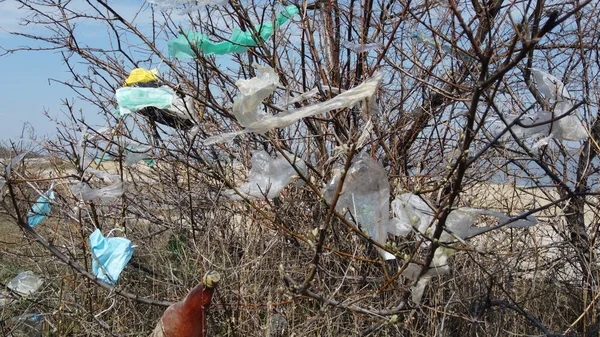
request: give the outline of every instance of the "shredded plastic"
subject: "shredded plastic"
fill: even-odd
[[[22,295],[30,295],[38,291],[42,284],[43,284],[43,280],[39,277],[32,271],[25,271],[20,273],[7,284],[8,288]]]
[[[375,94],[383,74],[379,71],[371,78],[354,88],[346,91],[327,101],[290,111],[283,112],[274,116],[268,116],[247,126],[245,130],[213,136],[208,138],[203,141],[204,145],[209,145],[231,140],[237,136],[248,133],[264,133],[274,128],[283,128],[291,125],[301,119],[334,110],[352,106]]]
[[[27,216],[28,220],[28,224],[30,227],[34,227],[46,219],[49,214],[51,210],[51,206],[50,202],[55,199],[55,195],[52,189],[50,189],[38,198],[36,202],[28,213]]]
[[[180,14],[185,14],[199,9],[205,6],[211,5],[214,6],[224,6],[228,4],[228,0],[201,0],[197,1],[189,0],[146,0],[150,3],[154,4],[162,11],[173,9],[177,9],[180,10]]]
[[[343,213],[346,208],[357,221],[371,238],[382,245],[386,245],[389,221],[389,206],[390,187],[385,169],[367,153],[363,152],[354,158],[346,176],[341,192],[336,205],[336,210]],[[332,201],[333,196],[339,185],[341,178],[341,173],[337,171],[332,180],[327,186],[323,194],[328,202]],[[386,260],[396,259],[394,255],[379,248],[377,252]]]
[[[571,108],[565,105],[563,107],[564,112],[560,111],[553,113],[544,111],[540,111],[526,114],[521,117],[519,123],[522,125],[512,124],[511,129],[518,139],[526,139],[539,136],[545,136],[542,140],[535,144],[534,148],[547,144],[549,139],[553,138],[557,140],[579,141],[587,138],[587,132],[576,116],[572,115],[564,116],[558,120],[554,120],[562,114]],[[507,128],[501,120],[496,120],[491,125],[489,129],[491,134],[495,137]],[[506,141],[512,137],[511,132],[505,132],[500,140]],[[518,117],[516,116],[506,116],[505,120],[510,124]]]
[[[267,117],[267,113],[259,108],[265,98],[273,94],[279,82],[279,77],[271,67],[265,66],[257,65],[258,72],[257,76],[248,80],[242,79],[236,81],[236,86],[239,88],[240,94],[234,102],[233,107],[233,113],[240,124],[245,127],[261,120]]]
[[[137,68],[133,70],[125,81],[125,86],[132,86],[138,83],[144,83],[158,81],[158,77],[157,76],[158,72],[156,69],[148,70],[141,68]]]
[[[278,154],[275,159],[264,151],[258,151],[253,153],[252,160],[252,167],[248,177],[250,181],[236,188],[241,194],[250,199],[267,197],[272,198],[277,197],[281,192],[298,174],[291,164],[284,157]],[[301,159],[286,151],[285,153],[289,160],[295,160],[295,164],[299,171],[305,174],[306,170],[306,165]],[[222,193],[233,200],[241,200],[242,198],[232,190],[227,190]]]
[[[118,281],[120,274],[130,260],[135,249],[130,240],[120,237],[107,238],[103,236],[100,230],[96,229],[89,237],[89,241],[92,254],[92,269],[97,278],[108,284],[114,284]]]
[[[227,41],[217,42],[210,41],[208,37],[200,33],[188,32],[175,39],[168,41],[169,54],[173,57],[184,59],[195,58],[196,54],[192,46],[196,48],[198,52],[204,55],[222,55],[230,53],[243,53],[250,47],[257,46],[259,42],[255,37],[251,30],[243,31],[236,27]],[[277,28],[286,22],[292,17],[300,11],[294,4],[286,7],[278,16],[275,22],[268,22],[255,26],[255,30],[262,39],[264,41],[268,40],[273,33],[275,28]]]
[[[342,46],[352,51],[357,53],[361,53],[371,51],[378,51],[382,49],[381,45],[377,43],[366,43],[368,44],[353,43],[349,41],[342,41]]]
[[[558,101],[565,99],[570,99],[571,97],[563,82],[556,77],[540,69],[536,68],[530,68],[532,74],[534,78],[538,91],[543,94],[546,99],[554,99]]]
[[[141,144],[137,144],[135,145],[131,145],[127,148],[125,156],[124,165],[127,166],[132,166],[143,160],[152,160],[149,153],[153,146]]]
[[[99,198],[103,201],[108,201],[121,196],[124,192],[124,184],[118,175],[113,175],[100,170],[88,169],[88,172],[93,174],[97,177],[112,183],[111,185],[101,188],[93,188],[86,182],[78,182],[71,185],[71,190],[74,196],[79,196],[83,201],[93,200]]]

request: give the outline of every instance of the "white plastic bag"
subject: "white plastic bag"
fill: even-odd
[[[43,283],[42,279],[33,273],[33,271],[25,271],[20,273],[7,284],[8,288],[22,295],[30,295],[36,292],[40,288]]]
[[[240,124],[245,127],[261,120],[269,116],[266,112],[262,111],[259,107],[268,96],[272,95],[279,83],[279,77],[271,67],[258,65],[257,66],[258,73],[256,77],[247,80],[243,78],[235,82],[239,89],[240,94],[233,103],[233,113]]]

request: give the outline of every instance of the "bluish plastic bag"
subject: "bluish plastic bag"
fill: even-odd
[[[50,201],[54,201],[55,197],[54,193],[51,189],[38,198],[36,202],[28,213],[27,216],[28,220],[28,224],[30,227],[34,227],[46,219],[49,214],[51,210],[51,206]]]
[[[114,284],[118,281],[120,274],[130,260],[135,249],[130,240],[120,237],[107,238],[103,236],[100,230],[96,229],[89,237],[90,248],[93,256],[92,263],[92,269],[97,278],[108,284]]]
[[[171,107],[175,94],[173,90],[167,87],[154,88],[132,87],[123,87],[116,90],[116,97],[119,107],[115,112],[120,117],[136,112],[146,107],[155,107],[161,109],[166,109]]]

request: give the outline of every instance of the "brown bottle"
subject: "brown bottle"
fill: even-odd
[[[209,272],[204,277],[202,283],[193,288],[182,301],[175,303],[168,307],[152,333],[149,337],[205,337],[206,333],[206,311],[210,304],[214,292],[214,288],[220,280],[220,275],[216,272]]]

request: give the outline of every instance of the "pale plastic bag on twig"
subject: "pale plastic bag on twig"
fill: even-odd
[[[171,9],[178,9],[180,14],[185,14],[199,9],[205,6],[224,6],[228,4],[228,0],[199,0],[195,1],[191,0],[148,0],[146,1],[157,6],[159,10],[163,11]]]
[[[341,192],[336,205],[336,211],[341,212],[347,209],[370,237],[381,245],[385,245],[387,240],[388,228],[390,222],[389,213],[389,205],[390,187],[385,169],[367,153],[363,152],[354,158],[346,176]],[[330,183],[325,187],[324,195],[327,201],[331,202],[340,182],[341,174],[337,172]],[[381,249],[376,248],[385,260],[395,259],[394,255]]]
[[[30,151],[28,151],[15,156],[5,167],[5,176],[7,179],[10,175],[13,167],[17,166],[24,158],[29,152]],[[2,189],[7,181],[3,178],[0,178],[0,189]]]
[[[526,139],[539,136],[546,137],[532,147],[535,148],[547,144],[549,140],[553,138],[560,141],[566,140],[571,141],[577,141],[584,140],[587,136],[586,130],[576,116],[571,115],[565,116],[557,120],[553,120],[560,116],[560,112],[553,113],[543,111],[539,111],[534,113],[528,113],[521,117],[520,122],[523,126],[514,124],[511,129],[518,139]],[[493,122],[489,129],[491,134],[495,137],[507,128],[502,121],[498,120]],[[504,142],[512,137],[511,132],[506,132],[501,138]],[[505,119],[508,124],[512,123],[518,116],[506,116]]]
[[[274,116],[269,116],[257,122],[250,124],[245,130],[213,136],[204,140],[203,144],[208,145],[215,144],[226,140],[230,140],[240,135],[247,133],[264,133],[274,128],[284,128],[304,118],[313,116],[333,110],[349,107],[354,105],[375,94],[383,74],[380,71],[371,78],[354,88],[346,91],[342,93],[330,100],[320,103],[290,111],[283,112]]]
[[[151,157],[149,153],[153,146],[141,144],[135,144],[133,145],[129,145],[126,150],[124,164],[126,166],[132,166],[136,164],[140,161],[150,159]]]
[[[51,203],[55,198],[54,192],[52,188],[46,192],[38,198],[36,202],[28,213],[27,216],[28,224],[30,227],[34,227],[46,219],[50,213],[51,209]]]
[[[279,82],[279,77],[271,67],[265,66],[257,65],[258,73],[256,77],[249,79],[240,79],[236,81],[236,85],[239,89],[240,93],[234,102],[233,107],[233,113],[240,124],[245,127],[261,120],[269,116],[266,112],[259,109],[264,99],[273,94]]]
[[[118,112],[120,117],[136,112],[146,107],[153,107],[161,109],[166,109],[171,108],[175,94],[173,90],[168,87],[163,86],[158,88],[134,87],[125,87],[117,89],[116,93],[116,97],[119,107]]]
[[[556,101],[560,101],[566,99],[570,99],[571,97],[563,82],[556,77],[540,69],[536,68],[530,68],[532,74],[537,88],[539,92],[543,94],[546,99],[555,99]]]
[[[298,172],[292,166],[284,157],[278,154],[275,159],[264,151],[258,151],[253,153],[252,160],[252,166],[248,178],[248,182],[236,188],[241,194],[250,199],[267,197],[272,198],[277,197],[284,188],[291,182],[293,178],[298,176]],[[306,169],[305,163],[299,158],[290,153],[285,152],[286,156],[293,162],[295,158],[295,164],[299,171],[305,175]],[[233,200],[241,200],[242,198],[232,190],[227,190],[222,193]]]
[[[25,271],[20,273],[7,284],[8,288],[22,295],[30,295],[36,292],[40,288],[43,283],[42,279],[33,273],[33,271]]]
[[[440,266],[433,266],[426,271],[419,279],[418,277],[421,272],[423,267],[414,263],[410,263],[407,267],[402,273],[403,276],[412,281],[417,281],[411,288],[411,298],[413,302],[417,304],[421,303],[425,288],[430,282],[433,278],[442,276],[450,273],[450,269],[448,265]]]
[[[410,193],[405,193],[392,201],[391,206],[396,219],[399,223],[397,226],[403,229],[396,235],[403,236],[402,233],[408,234],[407,228],[413,228],[423,235],[432,223],[435,212],[421,196]]]
[[[355,43],[348,41],[342,41],[342,46],[352,51],[357,53],[361,53],[371,51],[379,51],[383,48],[380,44],[376,43],[367,43],[365,44]]]
[[[100,170],[88,169],[87,172],[92,174],[101,179],[113,183],[105,188],[92,188],[87,182],[78,182],[71,185],[71,190],[74,196],[79,196],[83,201],[93,200],[99,198],[103,201],[108,201],[121,196],[124,192],[124,184],[120,177],[120,176],[108,173]]]

